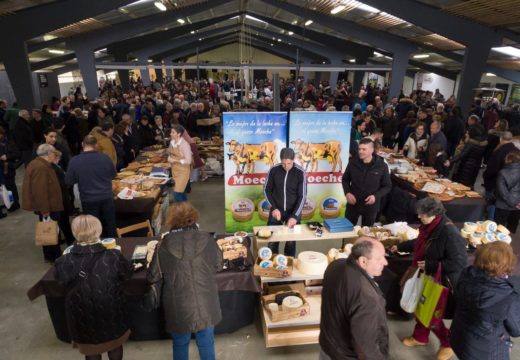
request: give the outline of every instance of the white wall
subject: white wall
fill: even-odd
[[[430,91],[435,92],[436,89],[439,89],[440,93],[444,95],[445,98],[447,98],[453,94],[454,94],[455,81],[449,79],[436,74],[430,73],[416,73],[415,78],[415,88],[417,89],[422,82],[421,89]]]
[[[413,90],[414,86],[414,78],[406,76],[405,77],[403,83],[403,93],[407,96],[409,96]]]

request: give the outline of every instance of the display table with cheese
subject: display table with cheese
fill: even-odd
[[[243,271],[224,271],[217,273],[216,277],[222,314],[222,319],[215,329],[216,333],[226,333],[235,331],[253,322],[260,288],[256,279],[248,268]],[[164,332],[164,323],[162,309],[150,312],[144,311],[141,306],[142,298],[148,287],[145,268],[135,272],[131,278],[124,283],[124,290],[127,297],[127,308],[131,333],[130,338],[134,340],[153,340],[170,338],[170,335]],[[29,299],[33,300],[44,294],[52,322],[57,338],[65,342],[70,342],[70,338],[66,323],[64,302],[65,298],[65,290],[54,278],[54,268],[51,268],[27,293]],[[121,246],[121,251],[126,258],[131,259],[133,253],[136,246],[142,246],[157,238],[123,238],[117,240],[117,244]],[[250,242],[248,238],[244,240],[244,245],[248,248]],[[252,258],[249,258],[248,262],[252,263]],[[217,236],[218,239],[225,236]]]
[[[268,242],[296,241],[307,241],[342,240],[354,241],[358,236],[357,231],[331,232],[324,227],[318,231],[307,224],[302,224],[290,229],[286,226],[268,226],[254,227],[255,241],[254,251],[258,253],[258,258],[255,263],[255,274],[264,276],[259,276],[262,292],[260,312],[266,347],[290,346],[294,345],[313,344],[318,342],[321,307],[321,287],[312,285],[312,281],[320,281],[328,264],[328,260],[325,254],[313,251],[303,251],[294,259],[276,254],[272,254],[266,246]],[[280,298],[286,296],[293,300],[284,302],[285,298],[275,301],[276,295]],[[279,285],[289,281],[291,285]]]

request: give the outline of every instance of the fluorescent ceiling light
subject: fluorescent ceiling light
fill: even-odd
[[[177,22],[181,24],[184,24],[185,22],[185,20],[180,18],[176,20],[178,21]]]
[[[392,60],[393,58],[389,56],[384,56],[385,60],[386,59]]]
[[[326,62],[324,61],[321,63],[326,64]]]
[[[270,46],[274,46],[273,42],[272,44],[271,42]]]
[[[374,56],[379,57],[383,57],[383,54],[382,54],[378,52],[374,51],[373,54]]]
[[[248,19],[262,23],[267,24],[268,24],[268,23],[260,19],[254,17],[247,14],[245,15],[246,19]]]
[[[431,56],[428,54],[416,54],[418,55],[414,55],[413,58],[418,59],[427,58]]]
[[[49,41],[54,39],[58,37],[57,36],[46,34],[48,35],[44,35],[43,38],[44,41]]]
[[[378,9],[365,4],[361,3],[357,6],[357,10],[358,9],[369,12],[374,13],[378,13],[381,11]]]
[[[237,19],[241,17],[238,15],[236,16],[235,16],[229,19],[230,20]]]
[[[329,12],[334,15],[335,14],[339,13],[340,12],[346,8],[346,5],[339,5],[335,7]]]
[[[308,20],[305,22],[305,26],[308,26],[312,24],[313,22],[313,20]]]
[[[63,50],[49,49],[51,50],[48,50],[49,53],[56,54],[63,54],[66,52]]]
[[[196,32],[193,30],[189,33],[194,34]]]
[[[426,64],[434,66],[441,66],[444,64],[440,62],[426,62]]]
[[[278,38],[277,41],[280,42],[283,40],[280,38]]]
[[[160,1],[155,1],[154,4],[160,11],[166,11],[167,9],[165,5]]]
[[[154,61],[151,59],[146,60],[149,62],[147,63],[151,63]]]
[[[356,59],[350,59],[349,62],[351,63],[355,63],[356,61]]]
[[[290,24],[295,25],[299,22],[297,20],[293,20],[295,21],[291,21],[293,22]]]
[[[99,54],[99,53],[107,51],[107,48],[101,48],[103,49],[98,49],[100,50],[95,51],[95,54]]]
[[[289,30],[288,35],[293,35],[294,34],[291,30],[290,32]]]
[[[491,77],[495,77],[496,75],[492,73],[486,73],[486,76]]]
[[[502,47],[496,47],[492,48],[492,50],[503,54],[516,57],[520,57],[520,49],[515,47],[509,46],[506,46]]]

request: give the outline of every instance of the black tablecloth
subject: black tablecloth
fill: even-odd
[[[232,332],[254,321],[255,308],[258,302],[258,294],[261,288],[251,271],[236,272],[232,271],[217,272],[216,278],[219,290],[219,296],[222,314],[222,320],[215,328],[216,333]],[[124,290],[127,295],[127,308],[131,330],[131,340],[145,340],[162,339],[170,337],[164,331],[164,324],[162,309],[151,312],[145,312],[140,306],[142,298],[147,289],[146,270],[140,270],[124,283]],[[56,335],[61,341],[71,342],[66,324],[64,306],[65,290],[54,278],[54,268],[51,268],[27,293],[29,299],[33,300],[43,294],[46,298],[47,305]],[[124,238],[117,241],[121,245],[123,255],[130,259],[136,245],[146,244],[151,238]]]
[[[462,198],[455,198],[453,201],[443,202],[447,215],[452,221],[457,222],[471,221],[474,222],[483,220],[486,204],[484,198],[470,198],[464,197]],[[411,183],[392,174],[391,177],[393,185],[398,186],[403,189],[416,195],[418,199],[428,196],[428,193],[415,189]]]

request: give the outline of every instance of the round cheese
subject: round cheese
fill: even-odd
[[[113,238],[106,238],[108,239],[104,239],[101,241],[103,246],[108,249],[114,249],[116,246],[116,240]]]
[[[482,226],[482,231],[489,233],[491,233],[497,230],[497,226],[496,222],[488,220],[484,222]]]
[[[331,197],[327,197],[321,201],[320,208],[320,215],[324,218],[334,218],[338,217],[341,209],[341,205],[338,199]]]
[[[512,240],[511,236],[507,234],[501,233],[499,233],[496,238],[497,238],[497,240],[504,242],[508,244],[510,244]]]
[[[346,256],[347,258],[350,255],[352,250],[353,244],[349,243],[350,244],[346,244],[344,248],[344,253]]]
[[[343,252],[339,252],[335,259],[337,260],[338,259],[346,259],[350,256],[348,255]]]
[[[471,236],[472,232],[468,231],[467,229],[463,228],[460,232],[462,237],[467,239]]]
[[[284,269],[287,265],[288,261],[286,256],[279,254],[275,256],[273,260],[274,261],[274,265],[276,266],[280,265],[284,267]]]
[[[493,234],[485,232],[484,232],[481,239],[483,244],[488,244],[486,243],[494,242],[496,240]]]
[[[282,303],[282,309],[286,311],[288,310],[292,310],[297,309],[302,306],[303,306],[303,301],[300,297],[296,296],[288,296],[286,297],[285,297]]]
[[[257,206],[257,210],[260,218],[265,221],[268,221],[269,216],[271,207],[267,200],[265,199],[264,199],[260,201]]]
[[[267,260],[271,259],[272,255],[272,252],[270,248],[266,247],[263,247],[258,250],[258,257],[263,260]]]
[[[285,270],[287,267],[283,265],[276,265],[275,268],[277,270]]]
[[[497,231],[503,234],[510,235],[510,231],[504,226],[502,225],[498,225],[497,227]]]
[[[279,307],[277,303],[273,302],[268,304],[268,307],[271,312],[275,312],[279,311]]]
[[[479,228],[478,224],[477,224],[473,222],[465,222],[464,225],[464,230],[465,230],[470,233],[472,233],[478,230]]]
[[[316,207],[315,201],[310,198],[306,198],[305,201],[302,211],[302,219],[307,220],[311,219],[314,215]]]
[[[323,274],[328,265],[327,257],[323,254],[318,252],[312,251],[303,251],[298,256],[298,269],[303,273],[309,275]]]
[[[242,198],[237,200],[232,203],[230,209],[233,219],[240,222],[244,222],[250,220],[253,215],[255,207],[254,203],[248,198]]]
[[[474,233],[470,235],[469,241],[474,245],[480,245],[482,242],[482,236]]]
[[[477,231],[484,231],[483,228],[484,221],[478,221],[475,223],[479,226],[478,227]]]
[[[261,268],[272,268],[273,266],[273,262],[269,260],[262,260],[259,265],[260,265]]]

